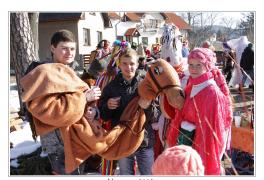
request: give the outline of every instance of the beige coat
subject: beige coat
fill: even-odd
[[[97,121],[89,121],[83,116],[86,104],[86,99],[84,93],[88,88],[87,84],[82,81],[79,77],[75,75],[75,72],[63,64],[54,63],[52,64],[44,64],[37,67],[21,79],[21,83],[23,90],[22,99],[27,105],[29,110],[32,114],[38,135],[43,135],[58,128],[59,128],[63,139],[65,155],[65,171],[69,173],[76,169],[81,163],[91,155],[97,154],[106,159],[115,160],[128,156],[137,150],[143,140],[144,132],[143,130],[145,121],[145,116],[143,111],[138,105],[139,96],[131,101],[121,116],[121,124],[115,127],[110,132],[103,129]]]

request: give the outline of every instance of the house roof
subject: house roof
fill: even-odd
[[[174,13],[164,13],[164,15],[168,18],[164,21],[167,23],[172,23],[178,27],[180,29],[191,29],[190,25],[185,22],[180,16],[178,16]]]
[[[125,36],[132,36],[136,37],[140,36],[140,35],[139,31],[135,28],[131,28],[127,29],[127,30],[125,34]]]
[[[126,13],[125,16],[131,21],[140,21],[141,18],[144,13]]]
[[[109,12],[107,13],[109,17],[115,19],[119,19],[120,17],[117,13],[113,12]]]
[[[82,15],[82,13],[40,13],[39,16],[39,21],[42,22],[60,21],[71,20],[78,20],[83,18]]]
[[[179,16],[178,16],[174,13],[160,13],[163,17],[164,18],[166,23],[172,23],[178,27],[180,29],[191,29],[191,27]],[[140,20],[145,13],[126,13],[125,15],[128,19],[130,21],[140,21]]]

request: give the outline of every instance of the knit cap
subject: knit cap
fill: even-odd
[[[207,48],[197,48],[193,49],[190,53],[188,57],[188,63],[190,59],[195,59],[200,60],[201,63],[205,65],[206,69],[209,71],[215,68],[216,58],[216,54],[211,50]]]
[[[152,167],[152,171],[153,175],[204,175],[204,168],[200,155],[192,147],[184,145],[177,145],[179,146],[174,146],[170,148],[168,148],[160,155],[158,157],[155,161]]]

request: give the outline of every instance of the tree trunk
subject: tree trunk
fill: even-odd
[[[39,13],[28,13],[30,25],[32,32],[33,39],[34,43],[35,51],[36,60],[39,61],[39,43],[38,38],[39,40],[38,35],[38,27],[39,17]]]
[[[19,97],[20,103],[20,112],[23,116],[24,114],[24,106],[21,99],[22,89],[19,82],[21,78],[24,74],[27,68],[31,62],[36,60],[35,49],[33,38],[28,16],[28,13],[22,12],[24,13],[10,13],[10,56],[11,60],[10,61],[14,64],[18,90]]]

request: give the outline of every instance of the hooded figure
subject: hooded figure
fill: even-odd
[[[238,65],[240,65],[242,54],[243,52],[250,42],[248,41],[247,36],[241,36],[240,38],[234,39],[227,41],[227,45],[232,49],[235,50],[236,55],[236,59],[235,59]],[[242,73],[239,66],[234,66],[233,73],[232,72],[232,77],[229,83],[230,86],[234,86],[238,84],[242,83]]]

